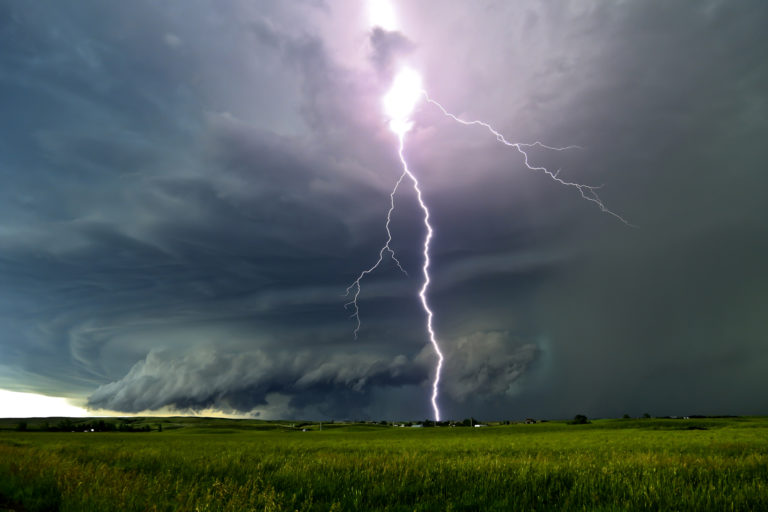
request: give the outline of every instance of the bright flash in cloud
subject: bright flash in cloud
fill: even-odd
[[[384,112],[390,120],[390,129],[398,135],[402,135],[410,130],[413,124],[411,120],[411,116],[417,102],[421,99],[423,94],[421,76],[412,69],[406,68],[399,72],[395,78],[392,86],[383,99]]]
[[[371,27],[379,27],[388,31],[392,31],[397,30],[397,23],[393,6],[389,0],[368,0],[368,8],[369,22]]]

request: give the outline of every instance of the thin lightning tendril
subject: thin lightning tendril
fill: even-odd
[[[395,207],[394,201],[394,197],[401,183],[408,173],[407,168],[397,181],[390,195],[390,206],[387,213],[385,227],[387,234],[387,239],[379,252],[377,261],[369,268],[361,272],[357,278],[346,290],[345,296],[349,297],[351,294],[351,300],[345,304],[345,308],[352,307],[353,312],[350,317],[356,320],[356,326],[354,332],[354,337],[357,341],[361,323],[357,300],[361,291],[361,280],[367,275],[371,273],[382,263],[385,252],[388,253],[400,271],[407,275],[407,271],[403,268],[394,251],[390,245],[392,241],[392,234],[390,229],[391,217]]]
[[[406,128],[397,130],[399,144],[398,155],[402,165],[403,171],[390,194],[390,205],[387,213],[385,227],[387,238],[380,250],[376,262],[370,267],[362,271],[346,290],[346,296],[352,299],[345,304],[345,308],[353,308],[350,317],[356,321],[354,336],[357,340],[361,324],[358,302],[362,280],[380,266],[384,259],[385,253],[389,255],[400,271],[408,275],[391,246],[392,238],[390,227],[392,214],[395,208],[395,196],[403,180],[406,176],[412,181],[419,205],[424,213],[424,223],[426,230],[423,247],[424,262],[422,268],[424,280],[418,295],[426,315],[426,326],[430,342],[438,358],[432,388],[431,401],[436,421],[440,421],[440,412],[437,402],[439,394],[439,386],[444,357],[439,345],[433,326],[433,312],[428,305],[427,294],[431,281],[429,272],[430,262],[429,248],[433,235],[433,229],[429,221],[430,216],[428,208],[423,199],[418,180],[409,168],[404,153],[404,144],[405,134],[410,128],[410,124]],[[426,91],[420,91],[427,102],[435,106],[446,116],[462,125],[471,126],[475,125],[484,127],[500,142],[507,146],[515,148],[523,157],[524,163],[529,170],[542,172],[561,185],[576,188],[582,197],[598,206],[601,211],[614,217],[628,226],[636,227],[621,216],[606,207],[597,192],[602,186],[593,186],[567,181],[559,177],[560,169],[554,172],[544,167],[531,164],[526,149],[537,147],[558,152],[581,148],[574,145],[563,147],[550,146],[537,141],[532,143],[516,143],[508,141],[504,136],[489,124],[480,120],[466,121],[446,110],[441,104],[429,97]]]
[[[560,169],[554,172],[544,167],[533,165],[529,162],[529,155],[523,148],[539,147],[555,151],[562,151],[581,148],[577,146],[555,147],[549,146],[537,141],[532,143],[514,143],[509,141],[499,132],[489,124],[479,120],[469,121],[464,120],[449,112],[438,102],[429,97],[426,91],[422,91],[422,93],[428,103],[435,105],[446,116],[463,125],[469,126],[474,125],[482,126],[495,136],[496,140],[507,146],[515,148],[523,157],[525,166],[530,170],[543,172],[555,181],[565,186],[576,188],[584,199],[597,205],[601,211],[614,217],[626,225],[632,227],[636,227],[621,216],[607,208],[600,198],[597,192],[602,186],[592,186],[566,181],[559,177]]]

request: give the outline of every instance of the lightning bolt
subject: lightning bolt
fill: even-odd
[[[440,348],[433,326],[434,313],[429,306],[427,294],[431,280],[429,273],[430,261],[429,248],[434,231],[429,221],[430,216],[428,207],[424,201],[418,180],[410,170],[404,154],[404,148],[405,132],[401,130],[398,134],[399,147],[398,154],[403,170],[390,195],[390,205],[387,215],[385,226],[387,234],[387,240],[380,250],[376,262],[369,268],[361,272],[355,281],[347,288],[346,293],[352,299],[344,305],[353,309],[352,317],[356,322],[356,327],[354,333],[356,340],[361,326],[359,310],[357,301],[361,290],[361,280],[380,266],[384,259],[384,255],[388,253],[399,269],[407,275],[391,246],[392,236],[390,228],[391,216],[394,209],[394,197],[403,180],[406,176],[412,181],[418,202],[424,214],[423,218],[426,231],[423,248],[424,262],[422,268],[424,279],[422,286],[419,292],[419,297],[427,318],[426,327],[431,344],[438,358],[432,388],[431,401],[436,421],[440,421],[440,413],[437,401],[439,394],[439,385],[444,356]]]
[[[386,218],[385,228],[387,235],[386,241],[379,251],[377,260],[372,266],[362,271],[346,290],[346,296],[352,298],[345,304],[345,308],[352,308],[351,318],[355,320],[354,336],[357,340],[361,324],[358,302],[362,280],[380,266],[387,254],[401,271],[407,274],[391,246],[392,236],[390,227],[392,214],[395,208],[395,196],[403,180],[407,177],[411,180],[420,206],[424,214],[424,223],[426,230],[423,246],[423,284],[418,294],[426,317],[426,328],[430,342],[437,357],[431,399],[435,420],[440,422],[440,412],[438,404],[439,387],[444,358],[433,327],[434,314],[429,305],[428,294],[431,278],[429,272],[430,262],[430,245],[434,232],[429,220],[430,212],[425,202],[416,176],[411,172],[404,154],[405,134],[413,127],[409,117],[415,104],[414,93],[423,97],[426,101],[439,109],[444,115],[458,123],[467,126],[481,126],[494,135],[498,142],[516,149],[523,157],[524,164],[529,170],[542,172],[561,185],[577,189],[582,198],[595,204],[601,211],[614,217],[626,225],[633,226],[621,216],[606,207],[596,191],[602,186],[591,186],[565,180],[559,177],[560,169],[554,172],[542,166],[531,164],[527,150],[534,147],[555,151],[563,151],[580,148],[576,146],[556,147],[537,142],[529,143],[510,142],[497,130],[487,123],[479,120],[467,121],[451,113],[439,103],[431,98],[424,89],[413,89],[413,85],[419,81],[410,70],[406,70],[396,80],[392,90],[385,99],[388,109],[394,113],[389,126],[397,134],[399,143],[398,154],[403,170],[390,194],[390,203]]]
[[[433,327],[433,318],[434,314],[429,306],[427,298],[427,292],[431,281],[429,273],[430,259],[429,253],[430,243],[433,236],[433,230],[429,222],[429,211],[422,197],[422,193],[417,179],[410,171],[406,160],[404,156],[404,133],[399,133],[399,149],[398,154],[404,170],[404,174],[412,180],[419,204],[424,213],[424,224],[427,231],[424,240],[423,250],[424,260],[422,269],[424,278],[423,284],[419,294],[420,299],[427,316],[427,320],[426,325],[430,341],[438,358],[433,383],[431,401],[435,416],[435,421],[440,421],[440,413],[437,401],[439,393],[439,384],[444,358],[439,346]]]

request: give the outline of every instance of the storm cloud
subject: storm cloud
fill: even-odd
[[[562,152],[533,149],[531,159],[573,181],[597,186],[606,205],[639,227],[629,228],[545,175],[525,169],[519,154],[478,127],[459,126],[427,103],[418,107],[405,152],[420,181],[435,229],[430,299],[446,361],[441,402],[446,417],[512,418],[631,414],[765,413],[768,358],[766,351],[768,216],[765,138],[768,134],[768,6],[759,1],[619,2],[396,2],[402,29],[390,32],[365,26],[363,2],[259,2],[245,1],[36,3],[0,1],[0,380],[0,388],[68,396],[91,407],[121,412],[214,410],[274,417],[422,418],[431,414],[429,395],[435,357],[427,343],[418,297],[423,226],[413,192],[403,186],[392,221],[393,246],[409,275],[386,263],[362,284],[360,338],[355,341],[343,291],[379,253],[391,188],[402,171],[379,101],[402,62],[420,71],[429,94],[459,116],[489,121],[511,140],[581,148]]]
[[[395,71],[394,67],[397,63],[397,59],[402,59],[414,50],[414,43],[398,31],[389,31],[385,30],[380,27],[374,27],[371,32],[369,40],[372,50],[370,58],[372,63],[379,73],[381,79],[391,78]]]
[[[392,386],[416,385],[423,379],[425,371],[415,366],[402,355],[388,362],[369,354],[334,354],[323,359],[307,351],[300,353],[267,353],[263,351],[218,353],[204,350],[199,350],[181,358],[166,352],[150,351],[145,359],[135,364],[123,379],[99,387],[89,398],[89,405],[101,409],[135,412],[167,408],[195,410],[217,408],[229,412],[247,412],[269,404],[268,396],[273,393],[290,397],[307,392],[318,394],[321,390],[329,394],[349,391],[361,394],[371,385]],[[326,413],[344,414],[350,411],[325,409]]]

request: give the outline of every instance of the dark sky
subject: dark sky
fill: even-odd
[[[400,31],[372,31],[362,0],[270,2],[249,0],[119,1],[0,1],[0,388],[62,396],[108,411],[218,411],[272,418],[431,418],[429,395],[434,362],[418,300],[423,224],[413,190],[401,188],[392,222],[393,246],[409,274],[405,277],[388,261],[364,282],[359,302],[363,326],[356,341],[343,293],[360,271],[372,264],[382,243],[390,191],[401,172],[394,135],[388,129],[380,102],[402,62],[420,71],[429,94],[459,116],[491,122],[511,140],[583,148],[564,152],[531,150],[531,160],[574,182],[599,185],[604,204],[639,227],[628,227],[545,175],[525,169],[521,155],[479,128],[459,126],[428,104],[419,104],[405,151],[431,209],[433,286],[430,290],[437,334],[447,356],[440,402],[444,417],[499,419],[538,417],[768,413],[768,200],[768,3],[762,0],[538,1],[394,2]]]

